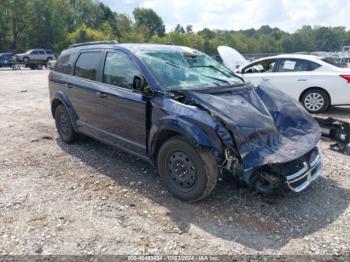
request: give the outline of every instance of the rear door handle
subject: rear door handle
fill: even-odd
[[[68,88],[72,88],[74,86],[71,84],[65,83],[65,86]]]
[[[297,81],[307,81],[307,79],[297,79]]]
[[[106,98],[107,96],[108,95],[102,92],[97,92],[96,95],[101,98]]]
[[[262,78],[263,81],[270,81],[270,79],[266,78]]]

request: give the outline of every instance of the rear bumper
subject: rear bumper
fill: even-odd
[[[300,192],[305,189],[315,180],[321,175],[323,167],[323,165],[320,152],[318,148],[317,147],[314,153],[312,154],[315,154],[308,159],[304,159],[303,163],[302,164],[303,167],[301,169],[294,173],[286,176],[286,182],[289,188],[290,189],[295,192]]]

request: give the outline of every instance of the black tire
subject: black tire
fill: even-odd
[[[198,201],[208,196],[214,189],[218,179],[218,174],[217,161],[211,152],[200,148],[196,148],[189,143],[181,136],[177,136],[172,138],[164,143],[158,153],[157,162],[158,170],[161,178],[170,193],[175,197],[183,201],[192,202]]]
[[[65,107],[61,104],[62,105],[58,105],[55,111],[55,121],[57,130],[62,141],[68,144],[74,143],[77,137],[77,133],[74,130],[70,117]]]
[[[304,107],[308,112],[313,113],[319,113],[323,112],[329,108],[330,104],[330,100],[328,95],[325,91],[318,89],[311,89],[304,93],[301,98],[301,102]]]
[[[51,57],[48,57],[47,60],[47,62],[49,62],[53,60]]]

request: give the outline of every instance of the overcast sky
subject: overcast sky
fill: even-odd
[[[262,25],[267,24],[273,27],[278,27],[288,32],[292,32],[304,25],[346,26],[350,30],[350,0],[246,0],[142,0],[101,0],[115,11],[121,13],[132,14],[132,10],[136,7],[145,7],[154,9],[162,18],[166,26],[168,31],[173,29],[178,24],[184,25],[191,24],[194,26],[194,30],[200,30],[206,27],[212,29],[231,29],[235,30],[253,28],[258,28]]]

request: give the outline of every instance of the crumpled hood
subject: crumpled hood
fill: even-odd
[[[232,132],[236,146],[241,156],[245,168],[255,167],[270,163],[281,163],[291,161],[300,157],[308,152],[315,147],[320,139],[321,134],[319,125],[301,106],[298,102],[294,100],[282,92],[263,84],[256,89],[249,84],[220,91],[186,91],[187,95],[193,99],[204,108],[214,114],[216,118],[223,122],[228,129]]]

